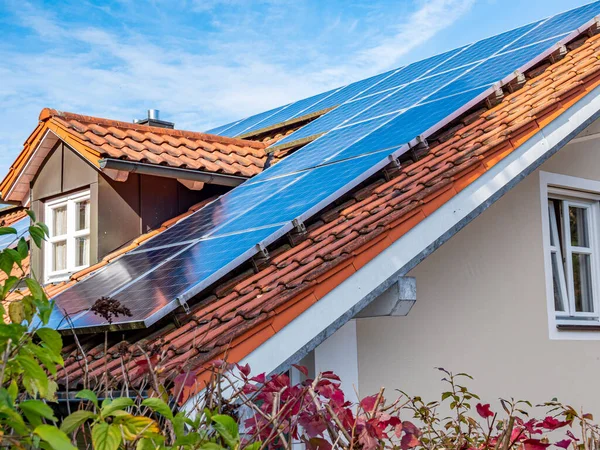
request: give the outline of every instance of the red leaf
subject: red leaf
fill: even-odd
[[[407,433],[402,437],[400,446],[402,450],[406,450],[417,446],[421,443],[420,442],[414,434]]]
[[[551,444],[542,442],[540,440],[536,439],[528,439],[524,441],[523,440],[524,448],[526,450],[544,450]]]
[[[328,379],[336,381],[341,381],[339,377],[331,371],[321,372],[321,377],[325,379]]]
[[[306,446],[307,450],[330,450],[332,449],[332,445],[326,440],[322,438],[311,438],[306,444]]]
[[[251,380],[260,384],[264,384],[266,381],[266,375],[265,373],[261,373],[261,374],[255,376],[251,378]]]
[[[555,443],[554,445],[561,448],[566,449],[570,446],[572,441],[569,439],[565,439]]]
[[[379,447],[378,440],[367,431],[367,428],[364,428],[360,433],[359,437],[359,441],[362,446],[363,450],[374,450]]]
[[[579,441],[579,439],[569,430],[566,431],[567,436],[571,438],[572,440]]]
[[[308,377],[308,369],[304,366],[293,364],[292,366],[302,373],[304,376]]]
[[[478,403],[476,406],[477,413],[483,418],[487,418],[495,416],[494,415],[494,414],[490,409],[490,404],[484,404]]]
[[[554,430],[565,426],[569,424],[569,422],[565,421],[560,421],[553,417],[549,416],[547,416],[542,422],[538,423],[538,426],[549,430]]]
[[[411,434],[417,435],[417,437],[420,433],[420,430],[413,423],[409,421],[404,421],[402,424],[404,429],[406,433]]]
[[[378,395],[371,395],[373,396],[366,397],[361,400],[360,405],[363,410],[368,413],[372,412],[375,406],[375,404],[377,400]]]
[[[396,425],[394,431],[397,438],[400,438],[402,434],[403,427],[402,423],[398,423],[400,424]]]
[[[242,366],[238,364],[236,364],[237,369],[241,372],[244,377],[246,377],[250,374],[251,370],[249,364]]]

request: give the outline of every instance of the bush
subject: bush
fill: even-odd
[[[494,412],[462,383],[471,376],[442,370],[448,388],[438,401],[430,402],[402,393],[391,401],[386,400],[383,388],[377,394],[365,397],[357,405],[347,401],[337,376],[331,372],[321,373],[312,381],[304,367],[294,366],[308,378],[293,386],[287,374],[252,376],[248,367],[215,360],[210,367],[212,375],[202,392],[191,401],[187,411],[177,409],[180,392],[196,380],[194,372],[178,375],[172,395],[157,385],[151,398],[110,398],[106,387],[100,402],[99,393],[85,388],[76,394],[76,410],[65,416],[56,413],[57,369],[63,365],[61,335],[47,326],[53,305],[36,279],[25,276],[21,263],[28,255],[28,244],[21,236],[15,236],[14,246],[0,251],[0,271],[6,275],[0,287],[3,321],[0,326],[0,445],[9,449],[40,448],[58,450],[71,450],[77,447],[99,450],[137,449],[253,450],[291,448],[294,443],[303,443],[309,450],[348,449],[453,449],[542,450],[551,446],[587,450],[599,448],[598,428],[589,414],[579,413],[573,408],[554,401],[541,405],[546,413],[539,419],[530,416],[534,406],[525,401],[502,400],[500,412]],[[96,310],[108,320],[115,315],[128,313],[126,308],[108,297],[97,301]],[[34,221],[29,231],[33,243],[39,246],[47,234],[47,227]],[[13,228],[0,228],[0,235],[17,234]],[[146,372],[157,380],[149,358]],[[441,416],[440,410],[452,411],[450,417]]]

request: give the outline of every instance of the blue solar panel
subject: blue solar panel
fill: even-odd
[[[184,219],[170,228],[168,233],[162,233],[148,241],[139,249],[161,247],[190,241],[214,234],[219,228],[241,215],[249,209],[274,195],[288,184],[293,181],[293,178],[273,180],[267,184],[263,183],[244,184],[222,196],[202,209],[202,213],[196,213]]]
[[[132,316],[115,318],[114,323],[152,323],[178,306],[173,300],[200,282],[209,283],[239,257],[251,257],[254,245],[271,235],[281,227],[271,227],[218,238],[204,240],[185,246],[126,255],[87,281],[77,284],[56,298],[58,307],[53,313],[49,326],[66,330],[70,328],[61,311],[68,311],[74,328],[83,328],[106,324],[105,320],[88,311],[97,299],[104,295],[119,300],[130,308]]]
[[[283,145],[287,143],[326,132],[352,119],[354,115],[358,114],[378,101],[389,95],[389,92],[379,93],[350,102],[343,104],[329,113],[322,116],[283,139],[278,142],[277,145]]]
[[[447,117],[481,93],[483,88],[425,104],[409,109],[338,154],[334,159],[344,159],[376,151],[386,148],[394,150],[418,136]]]
[[[534,23],[515,29],[497,35],[477,42],[452,58],[443,63],[431,72],[436,73],[456,68],[485,59],[499,51],[519,37],[530,31],[542,21],[539,21]]]
[[[337,106],[362,94],[362,92],[380,82],[391,75],[399,69],[394,69],[394,70],[380,74],[374,76],[348,85],[326,98],[302,112],[303,116],[332,107]]]
[[[458,49],[410,65],[400,70],[355,86],[327,92],[261,115],[262,119],[249,118],[222,131],[242,133],[241,128],[252,123],[247,129],[260,129],[332,103],[335,95],[354,99],[316,121],[304,133],[326,132],[322,136],[285,159],[142,245],[138,249],[56,297],[57,304],[72,313],[84,310],[103,294],[122,300],[133,311],[136,317],[118,321],[148,325],[177,306],[175,299],[184,299],[206,287],[253,254],[257,243],[266,245],[291,228],[292,219],[305,219],[384,165],[389,155],[404,147],[407,142],[446,123],[471,102],[483,100],[482,94],[495,82],[508,76],[549,48],[550,41],[538,42],[518,50],[497,54],[520,33],[538,30],[533,24],[466,48]],[[588,6],[551,20],[568,22],[574,27],[590,19],[600,2],[593,7]],[[101,320],[84,313],[74,319],[75,326],[86,327],[103,324]],[[446,60],[451,68],[482,56],[489,58],[453,71],[438,72]],[[367,92],[379,92],[386,89],[385,94],[366,97]],[[62,318],[58,315],[54,320],[55,325]],[[365,120],[376,114],[385,115]],[[361,88],[377,83],[366,90]]]
[[[516,70],[548,48],[548,43],[541,43],[497,56],[486,61],[469,71],[467,71],[459,78],[441,89],[428,99],[431,100],[442,98],[483,86],[488,87],[494,83],[509,75]]]
[[[234,135],[230,130],[226,130],[225,134],[229,136],[238,136],[250,132],[266,128],[272,125],[284,122],[298,116],[303,115],[306,109],[314,105],[318,105],[320,101],[335,93],[338,90],[332,90],[294,103],[267,117],[244,130],[238,131]],[[236,126],[237,131],[239,127]]]
[[[434,69],[440,64],[449,58],[459,53],[464,47],[456,49],[410,64],[371,88],[364,93],[365,95],[377,92],[381,92],[388,89],[394,88],[413,81],[419,77],[426,75],[430,71]]]
[[[416,81],[401,88],[382,100],[351,119],[350,124],[380,116],[396,112],[410,107],[429,96],[446,84],[458,77],[463,73],[461,69],[443,73],[439,75],[433,76]]]
[[[376,153],[361,158],[357,158],[319,167],[303,173],[279,192],[273,200],[277,203],[278,207],[273,209],[273,202],[265,202],[257,206],[246,213],[237,220],[233,221],[217,231],[217,235],[239,232],[252,227],[264,227],[270,225],[288,223],[306,213],[335,192],[349,183],[377,163],[385,159],[386,154]]]
[[[329,160],[340,151],[373,131],[391,119],[391,116],[386,116],[333,130],[325,135],[321,138],[305,146],[299,151],[286,158],[277,164],[257,176],[250,181],[251,184],[263,180],[308,169],[319,165],[328,163]]]
[[[0,236],[0,251],[6,248],[17,244],[19,237],[24,237],[26,240],[29,236],[28,229],[30,225],[30,220],[28,216],[27,216],[8,226],[13,228],[17,231],[16,235],[12,234],[4,235]]]
[[[220,129],[209,130],[208,133],[217,134],[232,137],[244,132],[244,131],[260,122],[265,119],[285,109],[291,105],[285,105],[281,107],[275,108],[253,116],[247,118],[242,120],[228,125],[230,126],[224,129],[221,126]]]
[[[600,14],[600,3],[596,2],[581,7],[552,17],[540,26],[518,40],[511,48],[515,48],[520,47],[552,38],[553,43],[557,41],[562,37],[581,26],[588,21],[592,20],[596,15]]]

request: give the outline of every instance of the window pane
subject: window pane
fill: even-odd
[[[561,284],[561,279],[564,279],[558,271],[563,271],[562,261],[559,262],[557,253],[553,252],[551,253],[552,265],[553,282],[554,294],[554,299],[555,311],[565,311],[565,300],[563,297],[563,292]]]
[[[59,241],[61,242],[56,242],[52,244],[52,271],[58,271],[66,269],[67,263],[66,241]]]
[[[52,227],[53,232],[52,236],[60,236],[66,234],[67,230],[67,206],[65,205],[53,209],[52,212],[53,216],[52,220],[53,228]]]
[[[569,216],[571,236],[571,246],[589,247],[588,230],[588,210],[584,208],[569,206]]]
[[[76,206],[76,231],[84,230],[89,229],[90,215],[90,204],[89,200],[85,200],[77,203]]]
[[[573,270],[574,292],[575,308],[576,312],[594,312],[592,297],[591,268],[590,255],[572,253]]]
[[[76,240],[76,247],[75,251],[76,251],[75,265],[78,266],[89,265],[89,237],[77,237]]]

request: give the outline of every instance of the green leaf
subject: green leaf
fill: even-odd
[[[191,432],[187,434],[177,438],[173,445],[174,447],[185,446],[194,446],[201,442],[202,437],[199,433],[195,432]]]
[[[152,438],[143,438],[138,441],[136,446],[136,450],[156,450],[164,447],[161,445],[157,445]]]
[[[133,441],[140,437],[142,435],[161,433],[157,423],[150,418],[142,416],[134,416],[130,414],[119,411],[123,414],[116,417],[113,423],[122,426],[121,430],[126,440]]]
[[[117,398],[113,400],[109,399],[105,399],[102,404],[101,411],[101,415],[105,417],[110,415],[115,411],[119,410],[123,410],[128,407],[133,405],[134,401],[130,398]]]
[[[1,251],[3,252],[0,252],[0,270],[1,270],[6,274],[10,276],[11,273],[14,265],[14,262],[10,255],[5,251]]]
[[[48,328],[40,328],[35,332],[38,336],[49,348],[56,353],[60,354],[62,350],[63,344],[61,335],[55,330]]]
[[[20,280],[20,278],[15,276],[9,276],[4,282],[4,284],[2,288],[2,298],[4,299],[9,292]]]
[[[25,319],[25,311],[23,303],[20,301],[14,301],[9,303],[8,308],[8,314],[11,322],[17,324],[21,324]]]
[[[85,399],[91,401],[98,409],[98,400],[96,394],[92,391],[88,389],[83,389],[76,394],[76,398]]]
[[[22,265],[21,263],[23,258],[21,256],[17,251],[11,248],[5,248],[4,251],[8,253],[15,263],[22,269]]]
[[[223,447],[215,443],[209,442],[207,442],[198,447],[199,450],[225,450]]]
[[[17,230],[15,228],[9,227],[0,227],[0,236],[4,235],[13,234],[17,234]]]
[[[71,414],[64,419],[60,427],[61,430],[66,433],[69,434],[73,432],[89,419],[97,418],[97,414],[90,411],[80,410]]]
[[[262,442],[261,441],[257,441],[244,447],[244,450],[258,450],[261,448],[262,444]]]
[[[171,408],[162,400],[158,398],[146,398],[141,404],[148,407],[155,412],[160,414],[170,420],[173,420],[173,414]]]
[[[22,259],[24,259],[28,256],[29,252],[29,247],[27,243],[24,238],[21,237],[17,245],[17,250],[20,255]]]
[[[30,226],[29,229],[29,233],[30,235],[37,247],[41,247],[41,243],[45,238],[43,230],[36,226]]]
[[[30,217],[31,221],[35,222],[36,218],[34,211],[30,210],[32,209],[27,209],[26,212],[26,214]]]
[[[92,429],[92,441],[94,450],[117,450],[121,443],[122,438],[118,426],[102,422],[94,425]]]
[[[235,420],[231,417],[227,415],[212,415],[213,426],[227,445],[233,449],[239,444],[239,435],[238,426]]]
[[[45,299],[46,297],[44,292],[42,288],[39,283],[35,280],[31,278],[25,278],[25,280],[26,284],[30,291],[32,296],[37,299]]]
[[[173,427],[176,437],[180,437],[185,435],[185,423],[186,417],[184,413],[182,412],[178,412],[174,417],[172,420]]]
[[[38,426],[42,424],[42,418],[44,418],[56,422],[58,419],[54,415],[52,408],[43,402],[39,400],[27,400],[20,403],[19,406],[30,423],[35,426]]]
[[[35,396],[39,393],[42,398],[46,398],[48,395],[48,378],[42,367],[32,358],[28,356],[19,355],[15,359],[24,370],[23,377],[23,384],[30,395]]]
[[[43,424],[36,427],[34,433],[40,437],[44,441],[50,445],[54,450],[77,450],[76,447],[72,445],[69,439],[66,434],[54,426],[48,425]]]
[[[47,236],[49,236],[49,229],[47,225],[45,223],[41,222],[37,222],[36,225],[42,229],[43,233]]]
[[[18,395],[18,387],[16,381],[13,379],[10,384],[7,390],[7,392],[13,402],[15,401]]]

